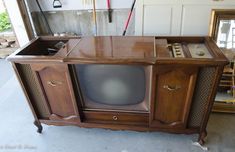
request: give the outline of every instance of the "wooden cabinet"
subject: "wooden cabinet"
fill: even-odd
[[[80,39],[69,39],[53,37],[41,37],[36,39],[20,50],[8,58],[13,64],[35,118],[35,124],[38,128],[38,132],[42,131],[41,123],[52,125],[74,125],[82,127],[93,127],[115,129],[121,130],[122,129],[142,131],[163,131],[175,133],[199,133],[198,142],[203,143],[206,132],[206,128],[216,92],[217,87],[224,65],[228,63],[227,60],[216,45],[213,40],[207,37],[90,37],[84,37]],[[211,58],[193,57],[189,51],[191,43],[208,47],[207,53],[211,54]],[[47,48],[51,48],[56,43],[62,41],[66,44],[55,55],[51,54],[45,55]],[[182,48],[180,54],[184,53],[185,57],[173,56],[174,52],[169,48],[175,46],[175,55]],[[82,65],[90,66],[93,68],[76,68],[77,64]],[[96,93],[93,89],[89,89],[90,86],[95,87],[103,91]],[[141,93],[144,94],[137,98],[134,98],[133,102],[128,102],[134,97]],[[104,67],[109,64],[111,71]],[[90,79],[81,79],[89,76],[93,77]],[[102,72],[101,76],[98,76],[97,71]],[[102,95],[102,100],[96,97]],[[97,80],[96,84],[90,80]],[[104,83],[97,83],[100,79]],[[120,69],[114,72],[113,69]],[[111,72],[114,75],[108,76]],[[73,42],[77,42],[75,47]],[[126,68],[126,66],[131,66],[131,68]],[[144,81],[146,83],[138,85]],[[86,92],[90,92],[88,97]],[[120,99],[116,97],[126,97]],[[115,74],[117,71],[120,75]]]
[[[151,104],[150,119],[150,127],[177,128],[186,128],[188,115],[189,114],[192,97],[197,76],[197,68],[187,67],[162,66],[156,66],[154,69],[154,74],[153,76],[155,80],[153,86],[154,87],[153,92],[153,96]]]
[[[45,102],[44,105],[47,109],[51,115],[49,119],[54,119],[58,120],[63,119],[71,119],[71,118],[79,116],[77,108],[78,107],[76,103],[74,94],[67,65],[60,65],[36,64],[32,64],[31,66],[32,70],[36,73],[34,75],[39,82],[40,86],[45,98]]]

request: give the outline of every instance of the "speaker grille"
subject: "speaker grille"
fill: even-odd
[[[38,116],[40,116],[40,118],[48,118],[49,116],[49,114],[45,108],[43,104],[43,99],[44,101],[43,95],[40,91],[40,87],[38,83],[38,81],[36,81],[33,75],[33,71],[31,69],[30,65],[26,64],[17,64],[16,66],[22,80],[25,88],[27,92],[31,102]]]
[[[204,113],[206,108],[209,101],[208,99],[210,95],[211,90],[213,85],[213,81],[216,75],[216,68],[214,67],[208,67],[206,68],[202,68],[200,69],[194,94],[191,108],[191,112],[189,118],[189,127],[199,127],[203,118]]]

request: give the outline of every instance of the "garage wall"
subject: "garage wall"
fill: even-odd
[[[57,33],[70,32],[85,36],[94,35],[94,26],[92,14],[92,5],[85,5],[81,2],[84,0],[61,0],[62,8],[53,8],[52,5],[53,0],[38,0],[47,18],[53,32],[53,33]],[[111,6],[113,10],[112,17],[113,20],[111,24],[108,21],[108,16],[106,0],[96,0],[97,10],[98,35],[121,35],[124,29],[124,25],[128,16],[129,11],[132,4],[133,0],[111,0]],[[28,4],[32,17],[37,35],[46,35],[49,33],[42,15],[39,11],[38,7],[35,0],[27,0]],[[133,16],[130,22],[128,30],[126,35],[135,35],[135,13],[133,13]]]
[[[82,4],[83,0],[60,0],[63,5],[63,7],[62,8],[58,8],[56,9],[52,7],[53,0],[39,0],[40,3],[43,9],[43,10],[47,11],[62,10],[81,10],[92,9],[92,7],[91,5],[85,6]],[[133,0],[111,0],[111,7],[114,9],[123,9],[130,8],[132,4]],[[107,9],[107,7],[106,0],[96,0],[96,3],[97,9]],[[37,11],[39,10],[36,4],[35,0],[28,0],[29,6],[32,11]]]
[[[134,13],[127,32],[127,35],[169,35],[180,36],[178,35],[197,36],[208,35],[210,22],[211,12],[212,9],[235,9],[235,4],[234,0],[137,0],[135,13]],[[39,0],[43,10],[44,10],[54,33],[71,32],[81,35],[93,35],[92,6],[90,5],[83,5],[81,0],[61,0],[63,7],[58,9],[53,8],[52,5],[53,0]],[[108,24],[108,17],[106,0],[96,0],[97,5],[98,35],[121,35],[123,30],[128,13],[133,0],[111,0],[114,11],[113,14],[113,22]],[[45,22],[38,10],[35,0],[28,0],[29,5],[35,24],[35,28],[39,36],[40,35],[46,35],[48,31],[45,26]]]
[[[55,33],[59,33],[70,32],[75,33],[78,35],[85,36],[89,36],[94,35],[94,24],[93,20],[92,13],[91,11],[79,10],[70,10],[72,11],[66,10],[68,11],[49,11],[45,12],[45,14],[48,20],[50,26],[54,34]],[[121,10],[117,9],[113,11],[112,16],[112,23],[108,23],[108,14],[106,10],[103,10],[97,11],[97,18],[98,36],[123,35],[122,34],[122,33],[124,29],[124,25],[128,15],[129,10],[123,9]],[[49,32],[47,27],[46,29],[46,26],[45,21],[40,12],[32,12],[33,21],[35,26],[36,33],[39,35],[47,35]],[[135,18],[133,13],[133,16],[129,24],[129,26],[126,35],[134,35],[135,33]]]
[[[177,36],[181,35],[190,36],[201,36],[208,35],[210,22],[211,12],[212,9],[235,9],[235,0],[138,0],[136,8],[136,21],[135,25],[136,35],[168,35]]]

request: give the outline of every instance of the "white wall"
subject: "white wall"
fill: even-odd
[[[178,35],[187,36],[201,36],[208,35],[210,22],[211,12],[212,9],[235,9],[235,0],[219,0],[221,1],[215,0],[139,0],[136,7],[135,26],[136,35],[171,35],[180,36]]]
[[[44,11],[48,11],[65,10],[77,10],[92,9],[92,5],[88,6],[84,6],[82,2],[84,0],[60,0],[62,4],[62,8],[53,8],[53,0],[39,0],[39,2],[43,10]],[[133,0],[111,0],[111,8],[114,9],[130,8],[132,4]],[[96,0],[96,5],[97,9],[107,9],[107,1],[105,0]],[[27,0],[29,4],[30,10],[33,11],[37,11],[39,10],[36,4],[35,0]]]
[[[6,10],[3,3],[3,0],[0,0],[0,13],[7,11]]]
[[[5,0],[5,5],[7,9],[10,19],[16,35],[18,41],[20,46],[23,46],[24,45],[29,41],[25,28],[21,15],[17,2],[17,0]]]

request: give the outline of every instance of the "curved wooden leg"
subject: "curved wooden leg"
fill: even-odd
[[[39,133],[43,133],[42,132],[43,127],[42,127],[41,123],[35,120],[34,123],[34,125],[38,128],[37,132]]]
[[[205,139],[207,135],[207,131],[206,130],[204,131],[203,132],[199,134],[198,142],[200,145],[204,145],[205,143]]]

